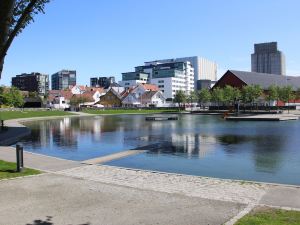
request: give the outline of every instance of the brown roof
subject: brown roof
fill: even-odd
[[[83,98],[86,100],[84,101],[90,102],[94,102],[94,100],[93,95],[94,95],[96,91],[86,91],[88,92],[83,92],[85,93],[77,95],[73,95],[73,98]]]
[[[71,99],[73,95],[71,91],[69,90],[51,90],[50,89],[49,94],[48,100],[52,101],[55,97],[63,97],[67,100],[70,100]]]

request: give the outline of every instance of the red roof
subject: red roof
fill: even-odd
[[[158,86],[157,86],[153,84],[142,84],[146,90],[153,91],[159,91],[159,90]]]
[[[70,100],[71,99],[73,95],[71,91],[69,90],[51,90],[49,91],[49,95],[48,99],[51,101],[56,97],[63,97],[67,100]]]

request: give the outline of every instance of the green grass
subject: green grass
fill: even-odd
[[[240,219],[235,225],[299,225],[300,223],[300,212],[298,211],[291,211],[276,209],[274,209],[266,207],[261,207],[256,209],[255,209],[247,215]]]
[[[73,114],[68,112],[62,111],[10,111],[6,112],[6,111],[4,112],[0,112],[0,119],[4,120],[22,118],[38,117],[57,116],[71,115]]]
[[[145,114],[162,113],[167,113],[178,112],[178,110],[176,109],[167,110],[165,109],[116,109],[102,110],[90,109],[87,109],[83,110],[83,112],[91,114],[135,114]]]
[[[24,168],[22,172],[16,172],[16,163],[13,163],[0,160],[0,180],[3,179],[13,178],[16,177],[32,175],[40,174],[42,172],[33,169],[25,168]]]

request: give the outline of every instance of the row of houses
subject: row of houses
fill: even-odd
[[[58,109],[64,109],[72,107],[70,106],[91,107],[99,108],[104,107],[147,107],[151,106],[160,107],[165,106],[166,100],[162,93],[156,85],[148,84],[139,84],[136,86],[126,89],[115,83],[106,89],[76,85],[64,90],[50,90],[49,95],[47,101],[47,107]]]

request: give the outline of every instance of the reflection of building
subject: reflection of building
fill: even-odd
[[[198,155],[200,159],[201,158],[205,158],[204,157],[215,149],[215,145],[217,142],[216,138],[213,136],[207,136],[199,134],[172,134],[171,137],[171,141],[172,145],[180,147],[178,149],[188,154],[189,158],[190,157],[194,155]]]

